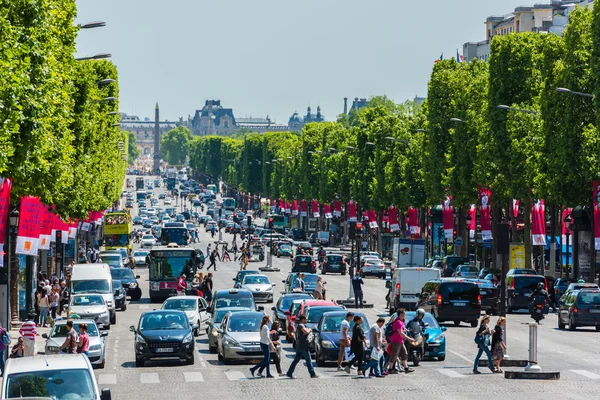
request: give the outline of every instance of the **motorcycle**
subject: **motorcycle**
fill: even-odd
[[[407,330],[407,335],[412,338],[415,343],[408,341],[405,343],[408,355],[414,366],[419,366],[420,361],[423,360],[425,354],[426,338],[427,334],[423,330],[420,323],[414,320],[408,323]],[[426,322],[425,326],[429,325]]]
[[[541,320],[545,318],[545,314],[548,313],[548,305],[546,300],[541,301],[537,301],[534,298],[531,302],[530,309],[531,318],[533,319],[539,324]]]

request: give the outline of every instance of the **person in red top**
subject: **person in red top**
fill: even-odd
[[[24,357],[34,356],[35,352],[35,338],[37,334],[35,319],[37,314],[30,313],[27,320],[24,322],[19,331],[20,335],[24,337]]]
[[[184,274],[182,274],[178,280],[177,287],[177,295],[180,296],[184,296],[187,288],[186,279],[186,275]]]
[[[387,368],[390,374],[399,355],[403,365],[405,373],[409,373],[415,370],[408,368],[408,356],[406,348],[404,345],[404,339],[413,342],[413,340],[404,333],[405,329],[404,318],[405,320],[405,309],[402,308],[398,310],[396,318],[393,323],[393,333],[390,338],[391,346],[391,353]]]
[[[84,323],[83,323],[79,325],[79,339],[77,343],[77,352],[80,353],[84,354],[89,357],[89,336],[87,332],[88,330],[88,325]]]

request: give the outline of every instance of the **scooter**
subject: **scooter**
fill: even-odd
[[[544,319],[545,314],[548,313],[548,305],[546,300],[545,299],[541,302],[537,301],[536,302],[535,299],[531,301],[530,310],[531,318],[533,319],[539,324],[542,319]]]
[[[408,355],[414,366],[419,366],[420,361],[424,359],[426,338],[427,334],[423,332],[423,330],[418,322],[413,320],[408,323],[407,330],[407,335],[412,338],[416,345],[409,341],[405,343]],[[424,326],[427,326],[426,322]]]

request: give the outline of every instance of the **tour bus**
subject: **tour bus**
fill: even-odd
[[[160,240],[161,244],[165,246],[174,243],[181,246],[187,245],[189,242],[189,231],[182,222],[174,222],[167,222],[163,223],[161,230],[160,236]]]
[[[133,229],[132,226],[132,220],[128,211],[112,211],[106,213],[104,216],[103,228],[104,240],[104,245],[107,250],[122,248],[130,249],[132,244],[130,237]]]
[[[136,177],[136,188],[137,190],[142,189],[144,189],[144,178],[142,177]]]
[[[217,185],[213,184],[208,184],[210,185],[207,185],[206,189],[210,191],[211,191],[216,194],[217,192]]]
[[[138,190],[136,193],[136,199],[138,202],[143,201],[144,201],[147,199],[147,195],[146,191],[142,190]]]
[[[148,257],[149,263],[150,298],[152,302],[161,302],[168,298],[177,294],[177,281],[183,272],[186,276],[187,285],[186,294],[192,295],[196,295],[197,291],[191,287],[191,283],[200,263],[200,252],[190,247],[178,246],[175,243],[168,246],[163,246],[153,247]]]
[[[223,199],[223,207],[225,210],[234,211],[235,211],[236,205],[236,200],[233,198],[228,197]]]

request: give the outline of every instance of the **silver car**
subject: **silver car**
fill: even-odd
[[[224,307],[226,308],[221,308],[215,311],[212,316],[207,323],[206,331],[208,338],[208,345],[210,353],[217,353],[218,343],[218,329],[223,319],[229,312],[233,313],[243,311],[253,311],[252,309],[241,307]]]
[[[84,323],[88,325],[89,345],[89,353],[88,357],[92,365],[96,366],[103,369],[105,365],[105,347],[104,338],[109,334],[106,331],[100,332],[94,320],[88,319],[75,319],[73,322],[73,327],[78,334],[79,332],[79,325]],[[45,350],[45,354],[58,354],[62,345],[64,344],[68,331],[66,324],[67,320],[57,320],[49,334],[43,334],[42,337],[46,339]]]
[[[220,326],[217,330],[218,336],[218,359],[226,364],[233,360],[255,360],[263,358],[263,354],[260,344],[260,327],[261,321],[265,314],[263,312],[249,311],[233,312],[229,311],[223,319]]]
[[[255,302],[263,301],[265,302],[272,303],[274,298],[273,295],[273,288],[276,284],[271,283],[269,279],[266,275],[254,274],[249,274],[244,276],[241,287],[248,290],[252,292]]]
[[[110,329],[110,316],[108,307],[102,295],[96,294],[76,294],[71,296],[68,311],[69,316],[72,313],[77,314],[81,319],[88,318],[95,321],[97,325],[101,325],[104,329]]]
[[[477,278],[479,274],[479,270],[477,267],[468,265],[462,265],[457,267],[453,275],[455,277],[469,278],[473,278],[475,279]]]

